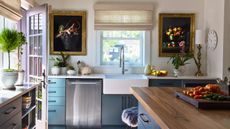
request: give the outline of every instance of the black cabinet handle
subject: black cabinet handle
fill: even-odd
[[[56,91],[48,91],[48,93],[56,93]]]
[[[7,129],[16,129],[17,124],[14,123],[10,125]]]
[[[47,102],[56,102],[56,100],[50,100]]]
[[[7,115],[13,112],[16,108],[17,107],[12,107],[8,109],[3,113]]]
[[[149,118],[144,114],[142,114],[144,113],[140,114],[140,118],[141,118],[143,122],[147,123],[151,122],[147,119]]]
[[[48,110],[48,112],[56,112],[56,110]]]

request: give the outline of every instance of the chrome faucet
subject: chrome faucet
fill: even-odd
[[[124,72],[129,70],[125,69],[125,65],[124,52],[124,47],[122,44],[120,51],[120,67],[122,67],[122,74],[124,74],[126,73]]]

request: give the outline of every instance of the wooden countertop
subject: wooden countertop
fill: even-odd
[[[153,119],[155,120],[162,129],[230,129],[230,110],[206,110],[198,109],[187,103],[181,100],[176,98],[174,94],[176,90],[177,91],[182,89],[180,88],[175,88],[169,87],[162,88],[152,87],[148,87],[144,88],[131,88],[131,93],[136,97],[139,102]]]
[[[25,84],[22,86],[17,86],[16,89],[12,90],[0,90],[0,108],[9,103],[20,97],[26,93],[32,90],[38,86],[40,84]]]

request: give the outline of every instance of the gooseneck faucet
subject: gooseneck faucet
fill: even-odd
[[[127,71],[129,70],[125,69],[125,64],[124,51],[124,47],[122,44],[120,51],[120,66],[122,69],[122,73],[124,76],[126,70]]]

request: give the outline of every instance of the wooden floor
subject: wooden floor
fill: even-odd
[[[101,128],[99,129],[130,129],[132,128],[128,128],[125,126],[104,126]],[[49,126],[49,129],[69,129],[64,126]],[[133,128],[131,129],[135,129],[137,128]],[[92,129],[91,127],[90,129]]]

